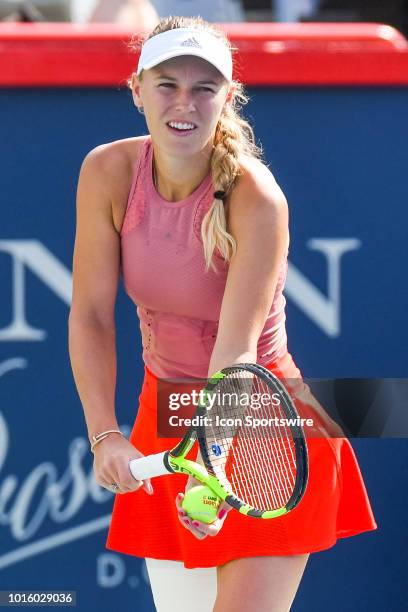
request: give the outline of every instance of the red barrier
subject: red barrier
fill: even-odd
[[[399,32],[390,26],[378,24],[338,24],[316,23],[300,24],[247,23],[243,24],[220,24],[237,50],[234,76],[248,85],[274,86],[353,85],[379,86],[408,85],[408,42]],[[111,24],[65,24],[46,23],[26,24],[0,23],[0,86],[28,87],[57,86],[124,86],[127,78],[137,65],[138,56],[129,52],[128,43],[133,32]]]

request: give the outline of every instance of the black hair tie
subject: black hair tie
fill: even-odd
[[[224,200],[226,196],[226,195],[225,191],[217,191],[215,192],[214,193],[214,197],[215,199],[219,199]]]

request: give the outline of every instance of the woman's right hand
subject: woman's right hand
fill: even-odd
[[[112,491],[112,484],[115,483],[120,487],[114,492],[119,493],[126,493],[137,490],[142,487],[151,496],[154,492],[149,478],[142,481],[136,480],[130,472],[129,465],[129,460],[143,457],[144,455],[125,438],[119,435],[109,435],[94,447],[94,462],[93,466],[96,481],[99,485]]]

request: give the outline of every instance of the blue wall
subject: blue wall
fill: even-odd
[[[97,604],[101,612],[120,605],[123,610],[151,610],[150,590],[140,560],[103,549],[112,505],[112,494],[95,486],[84,420],[71,373],[67,344],[67,320],[70,297],[70,275],[75,227],[75,191],[80,165],[87,152],[98,144],[147,132],[142,117],[134,110],[129,92],[110,89],[3,90],[0,99],[1,134],[0,328],[0,589],[77,590],[78,610],[85,611]],[[408,256],[408,243],[406,239],[408,190],[405,174],[408,131],[406,117],[407,89],[317,89],[250,89],[251,101],[244,112],[254,124],[268,163],[287,196],[290,208],[291,240],[290,265],[286,289],[289,348],[305,377],[407,377],[407,285],[405,266]],[[293,609],[297,611],[401,610],[406,571],[406,522],[403,512],[408,496],[401,483],[407,481],[407,441],[403,439],[353,440],[380,530],[338,542],[333,549],[312,556]],[[142,374],[138,328],[133,307],[121,288],[117,304],[118,328],[118,375],[117,414],[124,431],[133,424]]]

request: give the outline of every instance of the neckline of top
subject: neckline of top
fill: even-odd
[[[207,175],[194,191],[187,197],[179,201],[173,202],[163,198],[156,188],[153,181],[153,145],[150,136],[145,143],[148,148],[147,159],[147,169],[146,167],[147,175],[146,179],[147,181],[147,186],[151,196],[152,196],[162,205],[174,208],[178,208],[192,203],[202,196],[207,190],[212,182],[212,176],[210,171]]]

